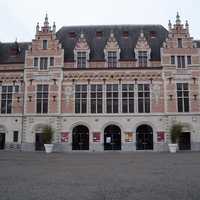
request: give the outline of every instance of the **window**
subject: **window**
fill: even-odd
[[[19,91],[19,85],[15,85],[14,88],[13,88],[15,93],[18,93]]]
[[[189,94],[188,83],[177,83],[177,102],[178,112],[189,112]]]
[[[47,49],[48,42],[46,41],[48,40],[43,40],[43,49]]]
[[[103,32],[101,31],[97,31],[96,33],[96,37],[99,38],[101,38],[103,36]]]
[[[13,142],[18,142],[18,131],[14,131],[13,134]]]
[[[106,109],[107,113],[118,113],[118,85],[116,84],[109,84],[107,85],[106,86]]]
[[[177,62],[178,66],[176,67],[181,68],[185,68],[185,56],[177,56]]]
[[[86,113],[87,111],[87,85],[76,85],[75,88],[75,113]]]
[[[90,92],[91,98],[90,96],[91,100],[91,113],[102,113],[103,98],[102,85],[91,85],[91,94]]]
[[[192,64],[192,61],[191,56],[187,56],[187,64],[190,65]]]
[[[180,38],[178,38],[178,48],[182,48],[182,39]]]
[[[76,33],[74,32],[69,32],[68,34],[70,38],[76,38]]]
[[[1,113],[4,114],[12,113],[12,106],[13,90],[13,86],[2,86],[1,102]]]
[[[175,63],[175,56],[171,56],[171,64],[174,65]]]
[[[127,31],[123,31],[123,36],[124,38],[128,38],[129,34],[129,32]]]
[[[134,85],[132,84],[122,84],[122,112],[125,113],[134,113]]]
[[[77,52],[77,68],[86,68],[86,52]]]
[[[150,88],[149,84],[138,84],[138,112],[141,113],[149,113],[150,111]]]
[[[36,57],[34,57],[34,67],[38,67],[38,58]]]
[[[46,57],[41,57],[40,60],[40,70],[46,70],[48,66],[48,58]]]
[[[54,66],[54,57],[50,57],[50,66]]]
[[[36,104],[37,109],[37,113],[48,113],[48,85],[44,85],[40,84],[41,85],[37,85],[37,106]]]
[[[138,53],[139,67],[147,67],[147,59],[148,61],[147,51],[139,51]]]
[[[117,66],[117,52],[115,51],[108,51],[108,68],[116,68]]]

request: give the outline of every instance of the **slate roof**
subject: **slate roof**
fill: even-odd
[[[32,44],[30,43],[19,43],[16,42],[12,43],[0,43],[0,64],[11,64],[24,63],[25,57],[25,52],[28,48],[29,44]]]
[[[200,48],[200,40],[195,40],[193,41],[197,44],[197,48]]]
[[[57,38],[61,41],[62,45],[65,50],[65,61],[74,61],[74,55],[73,51],[76,43],[81,33],[83,33],[90,47],[90,60],[104,60],[104,49],[107,41],[110,35],[111,30],[113,32],[121,50],[120,59],[123,60],[135,60],[134,49],[141,31],[142,30],[151,48],[151,60],[160,60],[160,49],[168,34],[168,31],[161,25],[103,25],[101,26],[76,26],[62,27],[57,33]],[[100,38],[96,36],[96,32],[102,32],[102,37]],[[123,36],[123,32],[128,32],[128,38]],[[75,35],[77,37],[70,37],[70,33]]]

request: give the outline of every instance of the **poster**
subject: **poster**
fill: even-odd
[[[157,133],[157,142],[162,142],[160,143],[165,142],[165,133],[162,131],[158,132]]]
[[[69,137],[69,133],[67,132],[62,132],[61,135],[61,142],[68,142]]]
[[[93,132],[93,142],[100,142],[100,138],[101,134],[100,132]]]
[[[106,137],[106,143],[111,143],[111,137]]]
[[[131,132],[125,132],[125,142],[132,142],[133,140],[133,133]]]

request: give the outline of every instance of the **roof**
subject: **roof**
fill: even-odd
[[[100,26],[76,26],[62,27],[57,33],[57,37],[60,41],[65,51],[65,61],[70,61],[74,60],[74,55],[73,51],[76,43],[79,38],[81,33],[83,33],[87,41],[90,48],[90,61],[100,60],[104,60],[104,49],[111,32],[112,30],[121,50],[120,57],[121,60],[135,60],[134,50],[139,36],[142,30],[151,48],[151,60],[160,60],[160,49],[168,34],[168,31],[161,25],[102,25]],[[102,38],[96,36],[96,32],[102,32]],[[128,32],[128,37],[123,37],[123,32]],[[71,38],[70,34],[71,33],[76,36]]]
[[[195,41],[193,42],[197,44],[197,48],[200,48],[200,40],[193,40]]]
[[[30,43],[21,43],[16,42],[12,43],[0,43],[0,64],[9,64],[24,63],[25,59],[25,52],[28,48],[29,44],[32,44]]]

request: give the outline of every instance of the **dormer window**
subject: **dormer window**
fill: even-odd
[[[116,68],[117,66],[117,52],[115,51],[108,51],[108,68]]]
[[[43,49],[47,49],[48,45],[48,44],[47,40],[43,40]]]
[[[77,68],[86,68],[86,61],[87,59],[86,52],[77,52]]]
[[[148,60],[148,56],[147,51],[139,51],[138,54],[138,61],[139,67],[147,67]]]
[[[178,38],[178,48],[182,48],[182,39],[180,38]]]

